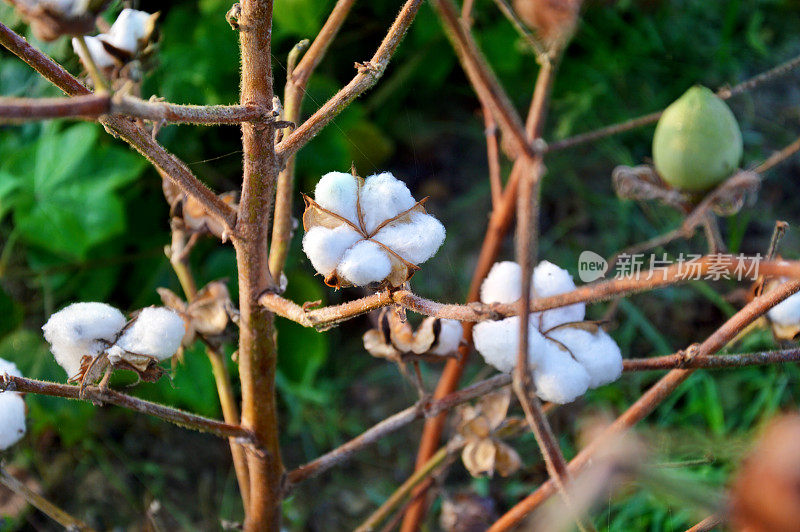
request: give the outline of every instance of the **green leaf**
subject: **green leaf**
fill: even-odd
[[[278,369],[291,382],[310,385],[316,376],[317,371],[326,360],[328,353],[328,338],[325,333],[319,332],[312,328],[307,328],[288,320],[280,319],[277,324],[278,332]],[[323,299],[324,295],[320,282],[304,272],[290,272],[286,297],[298,302],[314,301]]]

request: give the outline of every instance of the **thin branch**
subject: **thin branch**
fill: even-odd
[[[456,406],[507,385],[511,383],[511,377],[506,374],[500,374],[472,385],[433,402],[426,406],[422,405],[413,405],[383,420],[355,438],[320,457],[292,471],[287,474],[285,490],[291,490],[297,483],[316,477],[348,459],[358,451],[419,418],[435,416]]]
[[[723,369],[736,368],[754,365],[764,365],[780,363],[800,362],[800,348],[784,350],[712,356],[697,355],[690,357],[688,352],[681,352],[671,355],[640,359],[627,359],[623,361],[623,370],[627,372],[692,368],[693,369]]]
[[[241,105],[217,105],[209,106],[185,105],[156,101],[147,101],[127,95],[119,94],[113,96],[107,93],[95,94],[65,98],[0,98],[0,123],[20,122],[53,118],[78,118],[94,120],[103,115],[125,116],[158,122],[193,124],[203,125],[236,124],[247,121],[271,121],[276,118],[271,109],[261,109],[255,106]]]
[[[419,468],[396,490],[391,495],[381,506],[377,509],[359,526],[355,530],[355,532],[368,532],[372,531],[386,519],[390,516],[393,511],[402,504],[404,500],[410,496],[413,489],[422,482],[430,477],[439,470],[448,457],[458,450],[459,446],[449,450],[447,446],[443,447],[429,459],[423,467]]]
[[[588,132],[576,135],[547,145],[546,152],[552,152],[570,148],[624,132],[653,123],[657,122],[663,111],[653,113]],[[800,65],[800,55],[771,69],[753,77],[730,88],[724,87],[717,91],[717,95],[724,100],[754,89],[759,86],[791,72]]]
[[[199,201],[210,214],[230,229],[234,226],[237,214],[235,210],[223,201],[199,180],[180,159],[167,151],[139,126],[125,119],[111,116],[104,116],[99,120],[113,134],[117,135],[130,144],[155,166],[172,180],[185,192]],[[81,82],[47,56],[32,46],[23,38],[0,23],[0,44],[27,63],[35,70],[70,96],[84,96],[92,94]]]
[[[525,154],[532,158],[538,151],[531,142],[520,118],[476,43],[468,27],[459,18],[458,12],[451,0],[432,0],[432,4],[439,16],[461,64],[481,102],[486,104],[491,110],[503,132],[504,136],[513,144],[516,154]]]
[[[323,128],[353,101],[376,83],[384,73],[389,62],[422,4],[422,0],[407,0],[393,24],[374,55],[368,62],[355,64],[358,72],[353,79],[301,125],[277,145],[276,149],[278,156],[285,159],[292,154],[296,152],[316,135]]]
[[[516,13],[507,0],[494,0],[500,10],[523,39],[530,47],[540,61],[540,62],[547,61],[547,53],[544,47],[522,22],[519,18]]]
[[[753,171],[760,174],[765,172],[782,162],[800,150],[800,138],[799,138],[782,149],[774,153],[753,169]]]
[[[499,208],[502,200],[502,190],[503,186],[501,178],[501,171],[499,149],[499,142],[498,127],[489,107],[486,105],[482,104],[482,112],[484,119],[485,133],[487,149],[487,157],[492,204],[492,210]]]
[[[25,393],[31,393],[80,400],[86,400],[100,405],[108,403],[162,419],[183,427],[212,434],[221,437],[234,437],[246,443],[253,443],[253,434],[244,428],[193,414],[174,408],[144,400],[109,389],[92,386],[85,387],[82,394],[80,387],[42,381],[7,375],[0,375],[0,392],[8,390]]]
[[[595,451],[601,448],[609,439],[629,429],[649,414],[696,370],[692,369],[676,369],[671,371],[657,382],[607,428],[575,457],[569,464],[570,474],[576,474],[590,462]],[[721,349],[741,330],[764,314],[771,308],[800,290],[800,281],[791,281],[781,285],[773,291],[754,299],[727,321],[702,343],[689,349],[688,358],[711,355]],[[521,501],[494,523],[488,531],[495,532],[506,531],[517,525],[526,516],[556,492],[554,483],[549,479],[530,495]]]
[[[711,272],[732,276],[742,272],[742,281],[753,281],[758,275],[800,279],[800,261],[759,261],[753,258],[741,258],[734,255],[717,255],[702,256],[695,261],[641,271],[637,275],[594,282],[559,295],[536,299],[530,303],[530,312],[549,310],[577,303],[596,303],[639,292],[656,289],[687,281],[698,280]],[[384,291],[339,305],[309,310],[273,292],[266,292],[260,296],[259,303],[271,312],[307,327],[315,327],[322,330],[371,311],[394,304],[424,315],[469,322],[501,319],[520,314],[517,303],[503,304],[486,304],[474,302],[463,305],[441,303],[426,299],[406,290]]]
[[[308,81],[344,22],[355,0],[338,0],[321,30],[298,64],[292,69],[292,56],[301,53],[301,49],[297,46],[291,51],[287,75],[287,82],[284,90],[283,113],[283,120],[297,124],[300,120],[302,105]],[[296,151],[285,158],[285,165],[278,176],[275,205],[275,210],[269,256],[269,268],[273,278],[279,279],[285,263],[291,240],[293,224],[292,213]]]
[[[725,519],[720,515],[716,514],[712,514],[701,521],[695,525],[686,530],[686,532],[710,532],[717,529],[725,523]]]
[[[13,476],[0,464],[0,483],[16,494],[21,497],[28,503],[49,517],[67,530],[69,531],[94,532],[94,529],[81,520],[71,515],[41,495],[37,493],[21,482]]]

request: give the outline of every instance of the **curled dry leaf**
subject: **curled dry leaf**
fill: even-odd
[[[303,239],[303,249],[315,268],[324,278],[326,284],[335,288],[372,285],[398,287],[408,280],[419,269],[418,265],[433,256],[444,240],[445,229],[435,218],[428,214],[423,206],[425,199],[415,202],[406,185],[387,172],[363,179],[354,175],[331,171],[320,180],[315,190],[315,199],[303,195],[306,206],[303,218],[303,225],[306,233]]]
[[[228,309],[232,306],[229,292],[224,282],[220,281],[213,281],[198,291],[193,301],[188,304],[170,290],[165,288],[157,288],[157,291],[165,305],[179,314],[184,320],[186,331],[182,341],[183,346],[188,347],[194,342],[198,333],[204,336],[216,336],[222,334],[227,326],[229,319]]]
[[[394,308],[383,308],[379,314],[377,327],[366,332],[363,336],[364,347],[372,355],[379,358],[385,358],[395,362],[402,362],[408,358],[415,358],[419,357],[434,361],[443,360],[443,357],[454,356],[460,343],[463,330],[460,321],[428,317],[420,324],[415,332],[409,324]]]
[[[492,476],[495,471],[503,477],[511,475],[521,467],[522,462],[517,452],[511,447],[500,440],[498,433],[504,424],[511,399],[511,393],[510,388],[506,387],[498,391],[483,396],[475,406],[466,405],[459,409],[459,418],[458,433],[464,439],[466,443],[462,452],[462,461],[472,476]]]
[[[8,0],[20,13],[30,25],[37,38],[46,41],[52,41],[64,35],[83,35],[93,31],[95,26],[95,19],[105,8],[109,4],[109,0],[52,0]]]
[[[224,240],[225,228],[217,219],[213,218],[197,200],[181,191],[179,187],[170,179],[162,177],[162,190],[167,201],[170,206],[170,214],[174,223],[178,223],[189,233],[193,235],[212,235]],[[219,194],[221,200],[235,209],[238,209],[238,194],[232,191]]]

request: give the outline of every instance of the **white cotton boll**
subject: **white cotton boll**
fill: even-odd
[[[376,229],[380,223],[397,215],[413,207],[416,203],[404,182],[398,180],[388,171],[367,177],[361,190],[360,201],[364,215],[365,228],[369,234]]]
[[[1,358],[0,359],[0,376],[6,374],[17,377],[22,377],[22,374],[14,363]]]
[[[416,265],[423,263],[432,257],[442,244],[445,238],[445,228],[437,219],[430,215],[419,212],[412,212],[410,216],[410,223],[403,223],[391,224],[383,228],[373,238],[382,243],[406,260]]]
[[[506,304],[516,302],[521,296],[521,268],[516,262],[506,261],[495,263],[481,285],[480,298],[482,302],[487,304],[494,303],[502,303]]]
[[[99,37],[85,36],[84,38],[87,48],[92,59],[98,68],[108,68],[114,66],[117,62],[113,56],[106,51]],[[72,38],[73,49],[85,66],[89,62],[77,38]]]
[[[519,317],[515,316],[498,321],[484,321],[476,323],[473,329],[473,343],[476,349],[483,357],[486,362],[504,373],[511,373],[516,363],[518,344]]]
[[[173,356],[179,348],[185,332],[185,324],[183,319],[175,312],[164,307],[148,307],[141,310],[134,322],[125,331],[116,343],[117,347],[131,353],[155,357],[159,361],[167,359]],[[118,350],[112,351],[108,353],[116,355]]]
[[[317,184],[315,190],[315,201],[323,208],[342,216],[358,226],[357,205],[357,193],[358,188],[357,179],[349,173],[337,172],[329,172],[323,176]]]
[[[26,431],[25,414],[25,404],[23,398],[17,393],[7,391],[0,393],[0,450],[4,450],[10,447],[19,441],[24,435]]]
[[[483,357],[485,361],[502,372],[509,373],[516,367],[519,345],[519,317],[514,316],[500,321],[485,321],[477,323],[473,329],[473,342],[476,349]],[[535,364],[539,357],[546,347],[546,340],[535,327],[533,322],[529,320],[528,339],[528,356],[530,364]]]
[[[50,345],[57,362],[64,368],[70,378],[79,373],[81,360],[85,356],[96,357],[105,350],[109,343],[113,343],[127,320],[119,310],[107,304],[95,302],[82,302],[72,304],[53,314],[42,328],[44,336]]]
[[[366,240],[358,243],[346,251],[338,267],[338,273],[352,284],[359,286],[364,286],[370,283],[382,281],[390,274],[392,266],[389,258],[384,250],[377,243]]]
[[[146,12],[125,8],[120,14],[107,33],[101,37],[116,48],[126,51],[132,55],[135,55],[139,48],[139,41],[147,36],[150,31],[150,24],[151,14]]]
[[[304,236],[302,241],[303,249],[316,271],[325,277],[329,276],[336,268],[346,251],[363,237],[345,224],[332,229],[319,226],[311,228]]]
[[[571,355],[554,342],[546,341],[545,348],[540,352],[533,370],[533,378],[537,395],[543,400],[559,404],[569,403],[585,393],[589,386],[591,379],[585,368],[573,359]]]
[[[620,376],[623,368],[622,357],[619,347],[612,337],[602,330],[592,333],[586,330],[570,327],[564,327],[550,332],[549,336],[567,347],[575,358],[586,370],[590,377],[590,387],[595,388],[617,380]]]
[[[576,287],[571,275],[567,271],[548,261],[542,261],[534,269],[532,279],[532,287],[536,297],[541,298],[559,295],[574,290]],[[578,303],[568,306],[549,310],[536,314],[541,331],[547,331],[552,328],[567,323],[583,321],[585,317],[585,303]]]
[[[434,347],[429,352],[436,355],[447,355],[456,351],[458,348],[463,335],[463,327],[460,321],[449,319],[440,319],[440,325],[441,327],[437,341]]]
[[[800,293],[796,293],[786,299],[768,311],[768,316],[771,321],[783,326],[792,326],[800,324]]]

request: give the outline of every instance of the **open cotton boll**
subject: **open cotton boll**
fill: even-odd
[[[590,387],[595,388],[617,380],[621,375],[623,367],[621,352],[613,338],[601,329],[594,333],[581,329],[570,327],[563,327],[547,333],[549,337],[565,345],[576,359],[586,370],[590,377]]]
[[[90,55],[96,66],[102,69],[112,67],[117,64],[117,60],[105,49],[99,37],[85,36],[84,39]],[[83,48],[81,47],[77,38],[73,38],[72,43],[73,49],[85,66],[89,61],[84,52]]]
[[[440,330],[436,344],[429,352],[436,355],[446,355],[455,352],[458,348],[463,335],[463,327],[460,321],[449,319],[440,319]]]
[[[534,269],[532,279],[532,287],[536,297],[540,298],[558,295],[574,290],[576,286],[569,272],[548,261],[541,261]],[[583,321],[585,317],[585,302],[571,305],[537,313],[539,321],[539,327],[541,331],[546,331],[552,328],[566,323]]]
[[[0,450],[4,450],[10,447],[19,441],[24,435],[26,431],[25,414],[25,404],[23,398],[17,393],[9,391],[0,392]]]
[[[314,227],[307,231],[302,240],[303,249],[317,272],[326,277],[333,273],[346,251],[362,237],[348,225],[344,224],[333,229],[329,229],[321,226]]]
[[[338,271],[343,277],[354,285],[363,286],[373,282],[380,282],[390,274],[392,267],[391,262],[386,253],[377,243],[366,240],[358,243],[346,251],[338,267]]]
[[[348,173],[338,172],[329,172],[323,176],[317,184],[315,190],[315,201],[322,207],[345,218],[358,226],[357,205],[358,181],[354,176]]]
[[[555,342],[546,341],[544,347],[537,357],[536,364],[533,370],[533,378],[537,395],[543,400],[559,404],[570,403],[586,392],[591,381],[589,374],[583,366],[574,360],[570,354]]]
[[[769,310],[768,315],[769,319],[779,325],[787,326],[791,326],[800,324],[800,293],[796,293],[786,299]]]
[[[126,8],[120,14],[109,30],[102,38],[107,42],[115,47],[128,52],[132,55],[135,55],[139,48],[139,41],[145,38],[151,33],[152,25],[151,19],[152,15],[147,12]]]
[[[516,302],[521,296],[521,268],[516,262],[506,261],[495,263],[481,285],[480,296],[481,301],[486,304],[495,303],[499,303],[506,304]]]
[[[388,171],[383,173],[367,177],[360,193],[360,202],[364,215],[365,230],[371,234],[382,222],[412,208],[416,203],[405,183],[397,179]]]
[[[172,357],[178,349],[185,333],[185,324],[183,319],[175,312],[164,307],[149,307],[142,309],[134,321],[124,332],[116,342],[115,347],[131,353],[142,355],[151,356],[161,361]],[[120,355],[119,350],[111,348],[109,352],[109,358]]]
[[[394,223],[383,228],[374,236],[375,240],[382,243],[406,260],[414,264],[418,264],[426,261],[432,257],[443,243],[445,238],[445,228],[437,219],[430,215],[418,212],[411,212],[409,223]]]
[[[17,377],[22,377],[22,374],[14,363],[1,358],[0,359],[0,376],[6,374]]]
[[[519,345],[519,316],[514,316],[498,321],[485,321],[477,323],[473,329],[473,342],[476,349],[483,357],[486,362],[502,372],[509,373],[516,367]],[[546,340],[536,328],[532,320],[529,320],[528,337],[528,356],[530,364],[536,364],[539,356],[546,346]]]
[[[70,378],[78,374],[83,356],[96,357],[105,350],[108,345],[114,342],[127,321],[124,315],[117,309],[107,304],[96,302],[82,302],[72,304],[53,314],[42,328],[45,339],[50,343],[52,353]]]

